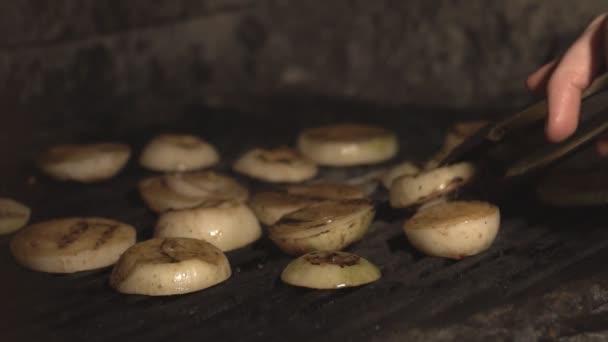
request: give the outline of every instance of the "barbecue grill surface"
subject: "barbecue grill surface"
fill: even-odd
[[[404,332],[417,327],[439,327],[462,320],[476,313],[526,298],[533,288],[553,289],[562,280],[589,275],[578,272],[589,258],[603,253],[608,244],[608,232],[598,210],[553,210],[539,206],[525,191],[502,205],[503,223],[496,243],[485,253],[459,261],[425,257],[408,245],[401,228],[406,212],[390,210],[386,202],[386,193],[381,189],[375,196],[378,212],[370,231],[363,241],[348,249],[380,265],[383,275],[380,281],[363,287],[336,291],[314,291],[291,287],[279,282],[280,272],[290,260],[264,239],[248,247],[227,253],[233,269],[233,275],[227,282],[203,291],[175,297],[150,297],[118,294],[108,287],[109,269],[66,275],[53,275],[29,271],[15,264],[8,250],[9,236],[0,237],[1,298],[0,335],[2,341],[66,341],[73,340],[186,341],[210,339],[250,341],[288,340],[363,340]],[[33,209],[33,221],[71,215],[96,215],[124,221],[138,227],[138,240],[149,239],[156,217],[144,207],[135,190],[136,181],[151,173],[141,169],[135,160],[143,143],[156,133],[170,130],[201,134],[217,146],[224,158],[217,170],[230,172],[229,164],[241,152],[250,147],[293,144],[298,131],[305,127],[346,120],[381,124],[398,132],[402,143],[401,157],[420,159],[430,154],[438,145],[445,129],[456,117],[445,111],[420,111],[416,113],[367,107],[323,106],[316,104],[287,112],[282,107],[274,113],[244,114],[193,107],[178,111],[174,119],[162,125],[148,125],[144,122],[138,127],[122,127],[116,122],[71,123],[45,122],[45,129],[32,125],[32,131],[42,130],[44,134],[13,134],[11,143],[13,160],[2,168],[2,194],[24,201]],[[36,151],[50,143],[99,140],[117,139],[132,144],[135,153],[127,168],[113,180],[90,185],[55,182],[37,173],[30,162]],[[344,170],[324,169],[321,176],[336,179],[362,174],[374,168],[363,167]],[[273,187],[238,177],[254,191]]]

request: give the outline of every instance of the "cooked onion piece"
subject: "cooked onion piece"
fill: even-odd
[[[463,162],[427,171],[413,176],[402,176],[393,181],[390,192],[390,202],[392,207],[397,208],[404,208],[418,205],[433,199],[450,193],[468,183],[474,176],[475,170],[472,164]]]
[[[68,218],[51,220],[27,226],[19,231],[10,242],[10,249],[17,262],[28,268],[38,271],[53,273],[69,273],[106,267],[114,264],[125,250],[135,243],[136,231],[132,226],[106,218],[84,217],[82,218]]]
[[[254,242],[261,236],[261,228],[256,217],[249,207],[240,202],[230,201],[221,201],[217,202],[207,202],[195,208],[167,212],[161,215],[155,229],[155,237],[164,237],[169,238],[176,237],[193,238],[207,241],[223,251],[228,251],[245,246]]]
[[[337,200],[362,199],[366,197],[359,188],[354,186],[334,183],[321,184],[295,185],[286,187],[287,193],[275,192],[262,192],[254,195],[250,202],[251,206],[259,220],[266,225],[271,225],[275,223],[282,217],[288,214],[324,200]]]
[[[288,214],[318,202],[318,200],[313,198],[300,196],[295,196],[279,192],[260,192],[253,196],[250,201],[250,206],[259,220],[266,225],[271,225],[277,222],[282,217]]]
[[[382,178],[382,182],[385,187],[390,190],[392,184],[394,180],[402,176],[414,176],[420,172],[420,168],[413,163],[409,161],[405,161],[395,166],[390,169],[384,174]]]
[[[436,205],[416,213],[412,218],[405,222],[404,229],[407,238],[414,247],[427,255],[457,259],[477,254],[489,248],[495,239],[500,225],[500,215],[498,207],[485,202],[473,201],[456,201]]]
[[[282,250],[287,254],[298,255],[317,250],[335,251],[340,250],[361,239],[367,231],[374,215],[374,208],[367,199],[362,200],[328,201],[315,204],[289,214],[283,217],[275,224],[268,228],[269,238]]]
[[[120,293],[158,296],[182,294],[197,291],[213,286],[226,280],[231,276],[231,269],[227,258],[221,250],[209,243],[201,240],[185,238],[156,238],[136,244],[125,252],[113,269],[110,280],[110,285]]]
[[[43,172],[52,177],[59,180],[67,180],[88,183],[105,180],[110,178],[117,174],[126,164],[130,156],[130,146],[118,143],[96,143],[94,144],[84,144],[80,145],[72,144],[57,145],[50,148],[43,152],[37,161],[37,165]]]
[[[0,234],[6,234],[11,233],[21,228],[26,225],[29,220],[31,212],[30,208],[14,200],[7,198],[0,198]]]
[[[195,136],[184,134],[162,134],[153,138],[144,148],[140,157],[140,164],[144,167],[150,170],[164,172],[187,171],[201,169],[212,166],[218,162],[219,158],[217,151],[212,145]]]
[[[440,161],[447,156],[457,147],[467,139],[475,134],[482,128],[487,125],[487,121],[483,120],[474,120],[470,121],[466,121],[458,123],[451,127],[446,136],[443,145],[437,153],[426,163],[424,168],[427,170],[436,168]]]
[[[163,212],[169,210],[175,210],[195,207],[206,201],[232,200],[236,201],[245,202],[249,196],[248,191],[232,178],[210,171],[199,171],[195,172],[180,173],[149,177],[139,182],[138,186],[141,197],[149,208],[156,212]]]
[[[298,148],[305,157],[321,165],[328,166],[350,166],[380,163],[394,157],[398,151],[398,142],[395,134],[381,127],[353,124],[340,124],[320,127],[303,131],[298,138]]]
[[[241,156],[234,164],[234,170],[250,177],[269,182],[279,182],[292,183],[301,182],[312,178],[316,176],[318,169],[315,164],[301,156],[298,151],[288,148],[264,149],[257,148],[248,151]]]
[[[367,260],[354,254],[342,252],[320,251],[314,251],[299,257],[286,266],[281,276],[282,281],[291,285],[316,289],[336,289],[359,286],[373,282],[377,280],[381,277],[381,273],[379,269]]]

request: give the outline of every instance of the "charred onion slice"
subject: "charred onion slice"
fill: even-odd
[[[267,225],[271,225],[275,223],[282,217],[292,212],[296,211],[324,200],[335,200],[362,199],[366,197],[361,190],[357,187],[349,185],[330,183],[325,184],[293,185],[286,188],[287,193],[277,192],[264,192],[254,195],[250,202],[252,208],[261,222]]]
[[[298,151],[288,148],[264,149],[257,148],[248,151],[241,156],[235,163],[233,169],[238,172],[253,178],[268,182],[276,182],[295,183],[304,181],[312,178],[316,176],[318,169],[315,164],[301,156]]]
[[[14,200],[7,198],[0,198],[0,234],[6,234],[11,233],[21,228],[26,225],[29,220],[31,212],[30,208]]]
[[[194,238],[207,241],[223,251],[228,251],[248,245],[257,240],[261,235],[261,229],[257,219],[251,209],[242,203],[231,201],[211,201],[194,208],[167,212],[161,215],[155,229],[155,237],[167,238],[174,237]]]
[[[368,200],[360,200],[330,201],[322,202],[309,206],[284,216],[275,224],[268,228],[270,239],[285,253],[293,255],[301,255],[315,250],[334,251],[340,250],[361,239],[367,231],[374,215],[374,208]]]
[[[500,213],[498,207],[485,202],[473,201],[456,201],[436,205],[418,212],[404,224],[404,231],[412,246],[427,255],[457,259],[477,254],[489,248],[495,239],[500,225]]]
[[[177,193],[187,196],[206,199],[221,199],[242,201],[246,201],[249,195],[247,189],[242,186],[234,179],[228,176],[211,171],[196,171],[198,172],[176,173],[164,176],[165,181],[169,189]]]
[[[260,221],[261,222],[266,225],[271,225],[277,222],[282,217],[288,214],[318,202],[318,200],[309,197],[295,196],[279,192],[262,192],[254,195],[249,203],[251,207]]]
[[[190,171],[209,167],[217,163],[219,159],[216,149],[210,144],[196,136],[184,134],[162,134],[153,138],[144,148],[140,157],[140,164],[146,168],[155,171],[165,172]]]
[[[185,238],[156,238],[136,244],[125,252],[113,269],[110,280],[110,285],[119,292],[129,294],[137,294],[153,296],[160,296],[182,294],[197,291],[213,286],[226,280],[231,276],[231,270],[228,260],[222,251],[211,244],[201,240]]]
[[[488,122],[484,120],[474,120],[470,121],[465,121],[456,124],[450,128],[446,136],[443,144],[439,151],[426,163],[424,168],[428,170],[436,168],[439,162],[449,155],[453,150],[467,139],[477,133],[482,128],[487,125]]]
[[[402,176],[393,181],[390,192],[390,198],[391,206],[395,208],[404,208],[418,205],[450,193],[456,190],[469,182],[475,174],[475,170],[472,164],[463,162],[423,172],[413,176]]]
[[[377,280],[381,277],[381,273],[379,269],[367,260],[351,253],[327,251],[314,251],[301,256],[290,263],[283,271],[281,277],[282,281],[291,285],[315,289],[336,289],[359,286],[373,282]]]
[[[93,144],[84,144],[80,145],[72,144],[57,145],[48,149],[41,154],[37,161],[37,165],[43,172],[52,177],[59,180],[74,181],[84,183],[88,183],[100,181],[108,179],[117,174],[126,164],[130,156],[130,146],[118,143],[95,143]]]
[[[108,219],[91,217],[69,218],[51,220],[31,225],[20,230],[10,242],[10,250],[18,263],[33,270],[52,273],[69,273],[100,268],[114,264],[125,250],[135,243],[136,232],[132,226]]]
[[[348,166],[374,164],[385,161],[395,156],[398,151],[398,143],[396,135],[392,132],[380,127],[354,124],[341,124],[309,129],[302,132],[298,139],[298,148],[305,157],[321,165],[328,166]]]
[[[176,210],[196,207],[206,201],[211,201],[230,200],[243,202],[246,201],[249,195],[248,191],[232,178],[210,171],[197,171],[195,172],[168,174],[159,176],[155,176],[144,179],[138,185],[139,191],[142,198],[149,208],[156,212],[163,212],[169,210]]]
[[[384,174],[382,178],[382,182],[385,187],[390,190],[392,184],[394,180],[402,176],[414,176],[420,172],[420,168],[413,163],[409,161],[404,162],[399,164],[391,168]]]

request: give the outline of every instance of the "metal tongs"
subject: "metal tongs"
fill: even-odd
[[[523,177],[545,168],[585,147],[597,137],[608,130],[608,73],[596,78],[584,93],[581,106],[579,127],[575,133],[566,140],[556,144],[548,142],[545,137],[544,128],[544,122],[547,115],[547,100],[543,100],[529,107],[518,113],[506,117],[487,125],[454,149],[439,162],[440,166],[462,161],[470,161],[482,164],[496,176],[504,180]]]

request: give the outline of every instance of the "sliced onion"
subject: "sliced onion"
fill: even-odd
[[[485,202],[473,201],[456,201],[436,205],[418,212],[404,224],[404,231],[411,244],[420,251],[428,255],[455,259],[459,259],[480,253],[489,248],[497,236],[500,224],[500,213],[498,207]]]
[[[163,212],[169,210],[175,210],[192,208],[200,205],[205,202],[212,201],[236,201],[243,202],[247,200],[248,196],[248,191],[231,178],[211,171],[199,171],[190,173],[176,174],[172,174],[150,177],[140,181],[138,186],[141,197],[146,203],[149,208],[156,212]]]
[[[379,269],[367,260],[354,254],[342,252],[314,251],[301,256],[290,263],[283,271],[281,277],[282,281],[291,285],[316,289],[336,289],[359,286],[373,282],[377,280],[381,277],[381,273]]]
[[[109,219],[92,217],[77,217],[51,220],[34,224],[21,229],[12,239],[10,245],[11,252],[18,263],[33,270],[52,273],[70,273],[101,268],[114,264],[125,250],[135,243],[136,231],[132,226]]]
[[[380,163],[394,157],[398,150],[398,143],[396,135],[392,132],[380,127],[354,124],[342,124],[321,127],[307,130],[301,133],[298,139],[298,148],[305,157],[321,165],[330,166],[348,166]]]
[[[382,178],[382,182],[385,187],[390,190],[391,187],[394,180],[402,176],[414,176],[420,172],[420,168],[413,163],[409,161],[405,161],[393,167],[386,172]]]
[[[313,198],[300,196],[295,196],[284,193],[276,192],[262,192],[254,195],[249,203],[251,207],[260,221],[261,222],[266,225],[271,225],[277,222],[282,217],[288,214],[318,202],[318,200]]]
[[[207,241],[223,251],[228,251],[246,246],[259,239],[261,235],[261,228],[255,215],[247,206],[238,202],[223,201],[219,202],[208,202],[195,208],[166,212],[160,216],[155,229],[155,237],[171,238],[176,237],[193,238]]]
[[[245,201],[248,197],[248,191],[232,178],[212,171],[198,171],[200,172],[176,173],[164,176],[167,186],[174,191],[179,194],[186,196],[207,199],[207,198],[220,199],[233,199],[241,201]]]
[[[227,258],[219,249],[211,244],[201,240],[182,238],[168,238],[164,239],[153,239],[138,243],[127,250],[120,259],[113,269],[109,284],[120,293],[158,296],[182,294],[201,290],[223,282],[231,276],[231,269]]]
[[[0,198],[0,234],[6,234],[11,233],[21,228],[26,225],[30,218],[31,211],[30,208],[14,200],[7,198]]]
[[[317,250],[327,250],[331,251],[340,250],[361,239],[367,231],[374,215],[374,209],[368,200],[351,200],[338,202],[327,201],[316,204],[294,212],[285,216],[274,225],[268,228],[270,239],[282,250],[288,254],[298,255]]]
[[[140,157],[140,164],[144,167],[154,171],[168,172],[185,171],[190,171],[205,168],[215,164],[219,161],[219,156],[215,148],[210,144],[196,136],[185,134],[162,134],[153,138],[144,148]]]
[[[130,146],[118,143],[95,143],[93,144],[83,144],[79,145],[73,144],[56,145],[44,151],[37,161],[38,166],[43,172],[52,177],[59,180],[74,181],[84,183],[89,183],[96,182],[108,179],[114,176],[126,165],[131,153]]]
[[[295,183],[304,181],[315,177],[318,171],[317,166],[312,162],[304,158],[298,151],[288,148],[264,149],[257,148],[248,151],[241,156],[235,163],[233,169],[238,172],[253,178],[268,182],[276,182]]]
[[[399,208],[404,208],[422,204],[438,197],[444,196],[458,189],[471,181],[475,173],[475,169],[473,165],[469,163],[463,162],[435,169],[418,174],[414,176],[403,176],[396,179],[391,186],[390,195],[390,202],[392,207]]]

